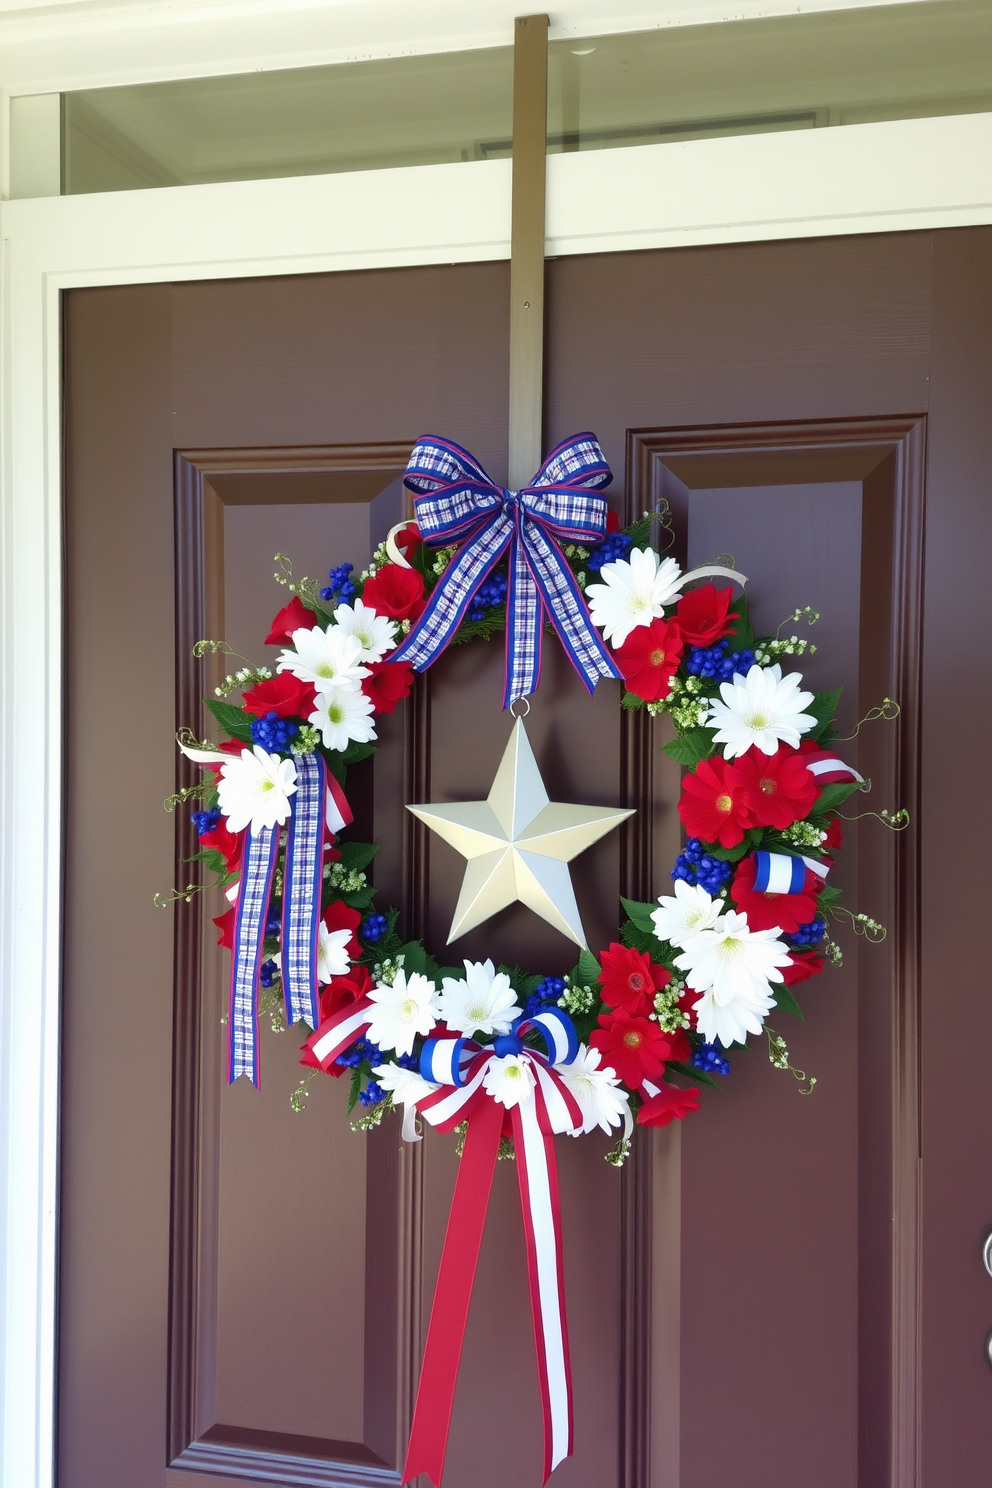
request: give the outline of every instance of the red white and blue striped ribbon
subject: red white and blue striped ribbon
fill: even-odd
[[[530,485],[516,492],[497,486],[470,453],[452,442],[429,436],[416,441],[404,480],[415,496],[416,521],[424,541],[435,546],[464,543],[436,586],[417,625],[389,659],[410,662],[417,671],[426,669],[452,640],[479,587],[500,559],[509,551],[504,707],[535,690],[540,677],[542,626],[547,613],[575,669],[590,693],[600,677],[620,678],[621,673],[591,621],[585,600],[558,546],[562,542],[596,544],[605,538],[607,509],[604,498],[589,493],[606,486],[613,478],[594,435],[586,433],[562,442],[546,459]]]
[[[326,784],[326,767],[323,759],[317,752],[297,756],[297,789],[291,800],[292,811],[286,837],[281,948],[281,967],[284,997],[289,1024],[302,1020],[315,1030],[319,1022],[317,975],[317,954],[321,907]]]
[[[826,879],[830,865],[810,857],[776,853],[759,849],[754,852],[755,866],[754,891],[775,894],[795,894],[804,892],[807,870],[815,874],[822,880]]]

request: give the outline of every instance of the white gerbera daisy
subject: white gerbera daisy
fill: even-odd
[[[679,947],[684,946],[691,937],[713,926],[725,907],[721,900],[715,900],[699,885],[691,885],[683,880],[676,880],[674,884],[674,896],[659,896],[659,908],[653,911],[651,915],[657,937]]]
[[[664,607],[674,601],[679,593],[680,567],[673,558],[660,559],[653,549],[633,548],[628,560],[617,560],[604,564],[600,572],[603,582],[589,585],[586,590],[592,620],[615,647],[620,647],[633,630],[663,615]]]
[[[490,1060],[483,1078],[483,1085],[490,1096],[508,1109],[531,1098],[536,1081],[529,1057],[522,1055],[510,1055],[503,1057],[494,1057]]]
[[[716,726],[715,741],[724,744],[724,758],[731,760],[754,746],[766,755],[773,755],[781,742],[797,748],[802,735],[815,726],[817,719],[801,710],[814,699],[814,694],[799,689],[802,675],[796,671],[783,678],[780,664],[765,669],[755,663],[744,677],[738,674],[720,686],[721,700],[712,701],[706,722],[709,727]]]
[[[340,630],[360,641],[361,648],[357,659],[361,662],[380,661],[386,652],[394,648],[397,628],[395,622],[383,616],[378,615],[374,608],[365,606],[361,599],[355,599],[353,607],[343,603],[334,610],[334,618]]]
[[[476,964],[465,959],[465,979],[444,977],[438,1003],[440,1018],[455,1032],[468,1036],[477,1032],[490,1036],[507,1033],[519,1009],[509,978],[505,973],[496,972],[492,960]]]
[[[237,833],[250,825],[255,830],[284,823],[291,815],[290,796],[297,790],[297,774],[295,762],[269,753],[256,744],[251,751],[245,747],[239,757],[229,757],[221,770],[218,788],[218,803],[231,832]]]
[[[298,629],[292,633],[293,649],[280,652],[277,667],[278,672],[289,671],[313,685],[319,692],[333,689],[356,692],[360,689],[361,680],[370,673],[360,663],[362,641],[338,625],[332,625],[325,631],[320,625],[310,629]]]
[[[377,986],[368,992],[368,998],[374,1005],[371,1013],[368,1031],[369,1040],[385,1050],[394,1049],[399,1054],[411,1054],[415,1037],[428,1035],[436,1022],[434,1001],[436,990],[435,984],[421,973],[412,973],[408,978],[404,970],[399,970],[391,986]]]
[[[326,692],[318,692],[315,701],[315,708],[307,721],[321,730],[323,745],[329,749],[343,752],[350,741],[369,742],[377,737],[373,716],[373,703],[364,693],[334,688]]]
[[[600,1068],[601,1055],[599,1050],[580,1044],[576,1059],[569,1064],[557,1065],[553,1068],[578,1103],[582,1113],[582,1122],[570,1134],[576,1136],[588,1133],[598,1127],[608,1133],[614,1128],[622,1124],[630,1108],[626,1093],[620,1087],[619,1079],[611,1067]]]
[[[318,928],[317,967],[317,977],[320,985],[327,985],[333,977],[343,975],[348,971],[351,963],[346,949],[353,933],[347,928],[329,931],[322,920]]]
[[[393,1062],[387,1062],[373,1068],[373,1073],[382,1089],[392,1094],[394,1105],[414,1105],[427,1095],[439,1089],[438,1085],[427,1080],[416,1070],[407,1069]]]
[[[708,1041],[718,1040],[725,1045],[742,1040],[746,1032],[759,1033],[762,1021],[774,1003],[770,983],[784,981],[781,968],[790,963],[789,947],[777,938],[776,929],[753,931],[749,928],[746,913],[728,912],[717,920],[712,928],[700,932],[689,939],[674,965],[686,973],[687,987],[704,994],[694,1006],[700,1031]]]

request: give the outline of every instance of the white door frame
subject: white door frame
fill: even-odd
[[[0,502],[0,660],[2,664],[0,742],[0,1479],[7,1488],[52,1488],[56,1289],[62,787],[62,665],[60,292],[78,286],[328,272],[509,257],[510,166],[500,161],[3,203],[1,211],[3,313]],[[549,157],[548,255],[619,251],[721,242],[992,224],[992,113],[680,143]]]

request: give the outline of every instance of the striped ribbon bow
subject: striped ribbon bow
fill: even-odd
[[[517,492],[497,486],[470,453],[451,441],[428,436],[416,441],[403,482],[414,494],[417,525],[425,542],[433,546],[462,545],[436,586],[418,623],[390,659],[410,662],[417,671],[427,668],[452,640],[481,584],[500,560],[509,552],[504,707],[536,690],[540,676],[543,619],[546,613],[585,686],[591,693],[600,677],[620,678],[620,672],[591,621],[585,599],[558,545],[566,542],[594,545],[606,537],[606,499],[590,493],[608,485],[613,476],[593,435],[587,432],[562,442],[551,452],[530,484]]]

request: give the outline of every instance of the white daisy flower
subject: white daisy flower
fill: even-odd
[[[347,928],[329,931],[322,920],[318,928],[317,967],[317,977],[320,985],[327,985],[333,977],[343,975],[348,971],[350,964],[347,948],[353,933]]]
[[[572,1063],[553,1066],[555,1070],[579,1105],[582,1113],[582,1123],[571,1132],[572,1137],[587,1134],[598,1126],[607,1133],[624,1122],[629,1106],[627,1095],[620,1087],[619,1079],[611,1067],[600,1068],[601,1055],[599,1050],[580,1043],[577,1057]]]
[[[789,947],[777,938],[776,928],[754,932],[749,928],[746,913],[728,912],[717,920],[713,927],[690,937],[674,965],[685,972],[688,987],[703,994],[694,1007],[700,1032],[710,1042],[718,1040],[726,1046],[735,1041],[742,1041],[747,1032],[760,1033],[762,1021],[774,1003],[770,983],[784,981],[781,968],[790,963]]]
[[[440,1086],[427,1080],[416,1070],[409,1070],[391,1061],[373,1068],[373,1074],[382,1088],[392,1094],[394,1105],[415,1105],[427,1095],[438,1090]]]
[[[297,774],[295,762],[291,759],[285,760],[255,745],[252,750],[243,749],[239,758],[228,756],[221,770],[218,792],[218,803],[231,832],[236,833],[250,825],[255,830],[284,823],[291,814],[290,796],[297,790]]]
[[[532,1097],[536,1081],[529,1058],[523,1055],[510,1055],[503,1057],[494,1057],[490,1060],[483,1078],[483,1086],[491,1097],[508,1109]]]
[[[362,678],[370,674],[360,663],[362,641],[336,624],[325,631],[320,625],[308,630],[303,628],[292,632],[293,650],[281,651],[277,664],[278,672],[289,671],[311,684],[320,692],[334,689],[357,692],[360,688]]]
[[[803,735],[816,725],[817,719],[801,710],[814,700],[814,694],[798,689],[803,676],[796,671],[783,678],[780,664],[764,669],[755,663],[744,677],[738,674],[720,686],[721,701],[713,700],[706,722],[707,726],[716,726],[715,741],[724,744],[724,758],[731,760],[754,746],[766,755],[773,755],[781,742],[797,748]]]
[[[334,610],[334,618],[338,626],[344,633],[357,639],[362,647],[357,658],[361,662],[379,662],[387,652],[394,648],[397,628],[395,622],[386,617],[378,615],[374,608],[365,606],[361,599],[355,599],[353,607],[343,603]]]
[[[476,1032],[490,1036],[507,1033],[519,1009],[509,978],[504,972],[496,973],[493,961],[475,963],[465,960],[465,979],[444,977],[438,1003],[440,1018],[455,1032],[468,1036]]]
[[[377,738],[373,715],[373,703],[364,693],[334,688],[327,692],[318,692],[315,701],[315,709],[309,717],[309,723],[320,729],[325,748],[337,751],[346,750],[349,741],[369,742]]]
[[[604,564],[600,572],[603,582],[589,585],[585,591],[593,621],[603,632],[604,638],[618,648],[634,630],[663,615],[664,607],[677,599],[680,589],[681,569],[673,558],[660,559],[655,550],[633,548],[628,560],[617,560]]]
[[[368,992],[369,1000],[374,1004],[370,1018],[367,1038],[384,1050],[394,1049],[399,1054],[411,1054],[416,1035],[427,1036],[436,1023],[434,1000],[436,985],[421,973],[413,973],[408,977],[401,968],[391,986],[377,986]]]
[[[703,930],[711,928],[723,911],[724,906],[722,900],[715,900],[699,885],[691,885],[683,880],[676,880],[674,884],[674,896],[659,896],[659,908],[653,911],[651,915],[657,937],[679,947],[684,946],[690,938]]]

